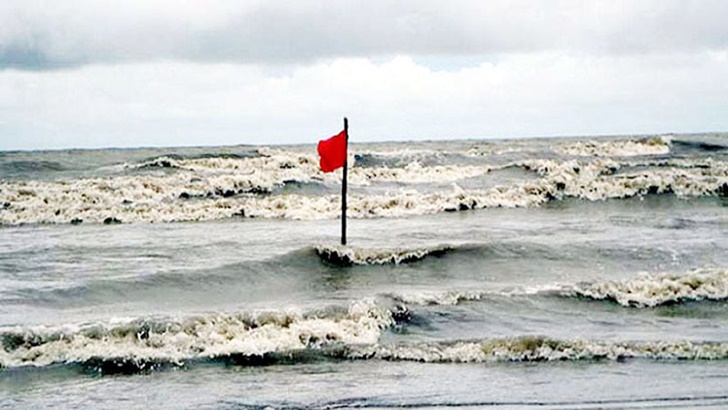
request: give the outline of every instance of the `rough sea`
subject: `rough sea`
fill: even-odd
[[[349,155],[348,246],[339,245],[341,171],[320,173],[315,145],[0,152],[0,408],[216,409],[363,408],[631,409],[654,408],[728,408],[728,134],[490,140],[357,144],[354,132]]]

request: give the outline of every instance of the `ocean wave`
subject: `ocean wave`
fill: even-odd
[[[207,175],[238,174],[254,177],[252,185],[264,187],[268,190],[288,180],[303,182],[317,181],[327,184],[339,183],[340,178],[339,173],[328,174],[320,172],[318,158],[312,154],[291,152],[275,149],[261,149],[258,156],[202,156],[187,158],[175,155],[167,155],[153,158],[134,164],[125,164],[126,169],[170,168],[197,173],[201,176]],[[390,166],[384,163],[378,166],[357,166],[359,161],[351,159],[364,155],[371,156],[375,154],[350,154],[351,166],[348,175],[348,182],[356,186],[366,186],[373,182],[428,183],[436,182],[445,183],[487,174],[494,168],[488,166],[426,165],[419,159],[420,154],[410,160],[397,155],[406,155],[400,152],[388,153],[385,157],[396,158],[400,161],[397,166]]]
[[[363,265],[375,265],[398,264],[415,262],[431,256],[441,256],[449,252],[454,251],[454,248],[446,246],[416,249],[395,248],[391,249],[384,249],[362,248],[347,246],[325,245],[317,245],[314,249],[317,255],[323,260],[329,263],[342,266]]]
[[[622,157],[635,156],[658,155],[666,155],[670,153],[671,138],[663,136],[649,138],[605,141],[579,141],[562,145],[557,145],[555,151],[563,155],[580,156],[607,157]]]
[[[719,175],[725,171],[726,163],[709,158],[692,159],[676,158],[668,158],[654,159],[646,158],[621,161],[619,169],[616,173],[623,173],[644,171],[648,171],[652,168],[664,168],[680,169],[707,170],[705,174],[710,174]]]
[[[728,150],[728,145],[726,145],[704,141],[693,141],[681,140],[677,139],[672,141],[673,145],[681,148],[690,149],[707,152],[715,152],[724,151]]]
[[[533,336],[524,336],[515,338],[499,339],[487,339],[475,341],[435,342],[385,345],[379,344],[351,349],[347,356],[351,359],[370,360],[375,359],[393,361],[412,361],[432,363],[468,363],[513,362],[571,361],[590,361],[601,360],[620,361],[630,359],[669,360],[728,360],[728,342],[693,342],[689,341],[669,342],[665,341],[647,342],[619,342],[576,340],[562,340]]]
[[[681,273],[640,274],[635,278],[616,281],[597,281],[572,284],[555,283],[525,287],[484,290],[456,289],[441,291],[413,291],[387,295],[395,301],[407,305],[453,305],[499,297],[538,296],[553,296],[569,298],[612,301],[626,307],[645,308],[653,308],[659,306],[691,302],[728,300],[728,269],[700,269],[691,272]]]
[[[512,338],[389,344],[330,344],[314,349],[309,348],[284,351],[274,351],[257,354],[228,352],[207,358],[197,357],[186,362],[192,364],[199,361],[215,361],[241,366],[252,366],[286,364],[296,364],[326,360],[345,360],[364,361],[379,360],[400,362],[443,363],[495,363],[613,361],[640,360],[669,361],[728,360],[728,343],[705,341],[611,341],[589,340],[562,340],[538,336],[523,336]],[[109,357],[95,356],[79,364],[105,374],[136,373],[168,366],[181,366],[182,362],[174,362],[160,358],[132,358],[124,356]]]
[[[536,172],[543,177],[539,182],[542,195],[558,199],[569,197],[593,201],[611,199],[620,199],[650,194],[674,194],[681,197],[694,197],[716,195],[721,195],[728,190],[728,164],[719,161],[703,163],[709,165],[689,168],[685,163],[684,167],[637,171],[628,173],[615,173],[623,166],[612,159],[600,159],[588,162],[545,160],[523,160],[519,165]]]
[[[304,220],[335,219],[340,215],[340,195],[309,196],[296,194],[258,195],[264,189],[254,187],[229,189],[217,188],[213,191],[201,190],[195,191],[193,186],[168,190],[150,176],[129,181],[94,181],[92,188],[85,183],[0,183],[0,224],[9,225],[44,223],[115,223],[199,221],[225,219],[236,217],[254,217]],[[408,191],[378,195],[349,194],[348,199],[348,217],[355,218],[401,217],[495,207],[525,207],[538,205],[548,200],[541,187],[527,185],[468,191],[455,187],[449,191],[422,194],[416,191]],[[244,181],[241,186],[248,186]]]
[[[437,290],[423,290],[392,293],[387,295],[392,300],[405,306],[446,306],[459,305],[463,303],[492,300],[495,298],[525,296],[540,295],[550,295],[564,291],[565,286],[561,284],[549,284],[527,287],[509,287],[502,289],[479,290],[467,289],[454,289],[441,291]]]
[[[132,164],[123,164],[123,169],[133,169],[166,168],[172,168],[183,169],[182,163],[183,159],[182,157],[170,154],[170,155],[159,156],[142,161],[138,163]]]
[[[434,291],[412,291],[404,293],[397,293],[388,295],[395,301],[403,304],[412,306],[445,305],[457,305],[464,302],[479,301],[489,296],[494,296],[493,292],[465,290]]]
[[[408,317],[409,311],[403,304],[385,307],[370,299],[352,302],[348,308],[334,307],[305,313],[295,310],[285,310],[235,314],[215,313],[180,319],[151,318],[123,319],[79,325],[16,327],[0,329],[0,368],[11,369],[65,365],[79,366],[103,373],[134,373],[168,367],[186,366],[202,362],[220,362],[246,366],[305,362],[313,360],[379,360],[442,363],[464,363],[608,360],[644,359],[653,360],[728,360],[728,343],[704,341],[649,341],[561,340],[531,335],[509,338],[421,342],[381,343],[382,333]]]
[[[534,154],[538,151],[539,147],[535,145],[533,140],[520,140],[514,139],[505,144],[502,142],[477,142],[471,145],[465,152],[465,156],[478,158],[481,157],[489,157],[508,156],[514,154],[524,154],[529,153]]]
[[[304,312],[298,309],[259,311],[247,313],[212,313],[184,318],[131,318],[75,325],[12,327],[0,328],[0,368],[41,367],[56,365],[79,365],[106,373],[144,371],[167,366],[180,366],[201,361],[221,361],[244,365],[267,364],[331,358],[353,360],[407,360],[427,362],[518,362],[524,361],[653,359],[658,360],[728,360],[728,343],[664,342],[627,342],[564,340],[527,336],[514,338],[398,344],[381,344],[382,333],[411,319],[415,313],[409,309],[413,306],[450,305],[523,295],[533,295],[613,300],[625,306],[652,307],[668,303],[722,299],[727,297],[728,270],[701,270],[682,275],[645,275],[630,281],[613,281],[564,285],[551,285],[483,291],[469,289],[445,291],[418,291],[381,295],[376,299],[364,299],[351,302],[348,307],[332,306]]]
[[[26,173],[48,171],[53,172],[66,170],[65,166],[59,162],[43,160],[15,160],[17,161],[0,162],[0,170],[4,174],[8,174],[12,175],[17,174],[24,174]]]
[[[360,168],[403,168],[413,163],[420,163],[429,166],[440,165],[443,161],[450,153],[442,150],[420,149],[380,149],[378,150],[370,150],[358,151],[354,156],[353,166]]]
[[[703,269],[684,274],[642,274],[636,278],[617,281],[595,282],[585,282],[563,289],[562,294],[566,296],[572,296],[598,300],[606,300],[616,302],[623,306],[634,307],[650,307],[694,301],[711,300],[728,300],[728,270],[722,269]]]
[[[382,330],[394,324],[392,312],[377,305],[371,300],[354,301],[347,309],[331,309],[306,313],[295,311],[275,311],[246,314],[211,314],[179,320],[151,319],[124,320],[75,326],[19,328],[0,329],[0,367],[11,368],[30,366],[42,367],[57,364],[115,363],[140,370],[162,363],[180,365],[189,360],[212,359],[234,355],[256,356],[310,349],[320,349],[337,344],[354,345],[377,343]]]
[[[273,151],[264,156],[249,158],[208,158],[189,160],[169,158],[180,169],[164,175],[126,175],[117,177],[80,179],[67,181],[0,181],[0,224],[9,225],[41,223],[114,223],[194,221],[247,217],[298,219],[331,219],[339,217],[340,195],[326,194],[324,187],[339,186],[341,177],[335,173],[322,174],[313,156]],[[592,201],[626,198],[652,194],[672,194],[682,197],[728,195],[728,164],[721,161],[674,162],[651,169],[618,172],[624,165],[609,158],[597,158],[588,161],[542,159],[524,160],[505,165],[535,172],[539,178],[524,181],[520,180],[486,189],[462,189],[454,181],[485,175],[498,167],[483,165],[426,167],[416,163],[403,168],[352,168],[350,183],[364,187],[373,182],[391,182],[415,184],[395,192],[367,194],[364,188],[348,194],[348,215],[353,218],[401,217],[497,207],[536,207],[555,200],[574,198]],[[323,188],[323,194],[305,195],[299,192],[275,192],[278,187],[296,184],[314,184]],[[434,184],[451,183],[452,188],[420,192],[416,184]]]
[[[487,166],[463,165],[447,165],[425,166],[418,161],[414,161],[401,168],[387,168],[389,167],[352,169],[351,180],[354,184],[365,186],[373,182],[394,182],[410,184],[439,183],[444,183],[455,182],[460,180],[482,176],[498,168]]]

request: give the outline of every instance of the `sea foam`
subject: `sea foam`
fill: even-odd
[[[356,345],[376,343],[383,329],[393,324],[392,312],[377,305],[371,300],[354,301],[345,312],[312,312],[307,314],[297,311],[274,311],[245,314],[211,314],[178,320],[170,319],[139,319],[110,323],[97,323],[75,326],[16,328],[0,329],[0,367],[43,366],[59,363],[85,363],[91,361],[121,360],[137,364],[140,369],[149,363],[164,363],[181,364],[188,360],[208,359],[235,354],[253,356],[306,349],[319,349],[336,344]]]
[[[643,308],[652,308],[663,305],[691,302],[728,300],[728,270],[719,268],[704,268],[682,273],[642,273],[633,278],[618,280],[599,280],[569,284],[553,283],[523,287],[484,290],[470,289],[433,290],[413,291],[388,295],[394,300],[405,305],[454,305],[470,302],[487,300],[496,297],[541,296],[555,296],[569,298],[612,301],[626,307]]]
[[[412,361],[434,363],[477,363],[500,362],[523,362],[605,360],[618,361],[629,359],[668,360],[728,360],[728,343],[720,342],[695,342],[687,341],[669,342],[665,341],[645,342],[619,342],[579,340],[561,340],[536,336],[523,336],[514,338],[500,339],[487,339],[472,341],[438,342],[399,344],[380,344],[352,349],[348,356],[353,359],[375,359],[393,361]]]
[[[298,358],[315,357],[354,360],[412,361],[438,363],[463,363],[607,360],[643,359],[650,360],[728,360],[728,343],[705,341],[647,341],[565,340],[528,335],[518,337],[400,343],[381,343],[381,334],[395,323],[396,314],[407,307],[385,308],[371,300],[361,300],[352,303],[348,309],[318,312],[274,311],[239,314],[216,313],[182,319],[130,319],[80,325],[20,327],[0,329],[0,368],[41,367],[57,364],[78,364],[111,373],[146,371],[161,366],[180,366],[201,361],[230,360],[236,363],[266,363],[266,358],[287,357],[289,361]]]
[[[711,300],[723,300],[728,299],[728,270],[722,269],[703,269],[683,274],[664,273],[656,274],[642,274],[635,278],[616,281],[592,282],[586,282],[564,288],[562,293],[567,296],[574,296],[597,300],[609,300],[614,301],[624,306],[641,307],[648,307],[692,301]]]
[[[325,245],[317,245],[314,249],[317,255],[322,259],[333,264],[345,266],[358,265],[379,265],[408,263],[418,261],[430,256],[440,256],[455,249],[446,246],[416,249],[408,249],[404,248],[388,249],[362,248],[347,246]]]
[[[266,149],[257,156],[241,158],[192,158],[160,157],[127,166],[130,172],[116,176],[49,181],[43,180],[0,180],[0,225],[48,223],[117,223],[199,221],[246,217],[295,219],[303,220],[339,218],[340,196],[335,193],[340,185],[341,172],[321,173],[315,155],[277,149]],[[571,198],[593,201],[627,198],[652,194],[671,194],[681,197],[728,195],[728,164],[723,161],[707,159],[619,160],[599,156],[588,158],[546,158],[524,159],[496,166],[491,164],[471,165],[458,164],[426,166],[415,160],[402,167],[352,167],[349,172],[348,216],[352,218],[394,218],[488,208],[538,207],[550,201]],[[538,178],[512,181],[484,189],[461,188],[461,180],[484,177],[493,171],[511,167],[533,172]],[[281,188],[297,184],[311,184],[321,188],[313,194]],[[171,169],[158,172],[136,172],[150,167]],[[377,189],[367,190],[372,184],[380,184]]]
[[[632,139],[605,141],[598,141],[594,140],[586,141],[579,141],[562,145],[557,145],[555,150],[561,154],[577,156],[616,157],[655,155],[667,155],[670,151],[671,138],[664,136],[658,137],[651,137],[639,139]]]

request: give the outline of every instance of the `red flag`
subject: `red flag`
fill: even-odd
[[[319,141],[318,146],[318,152],[320,156],[320,167],[323,172],[331,172],[339,168],[344,166],[346,160],[347,152],[346,129],[338,134],[328,139]]]

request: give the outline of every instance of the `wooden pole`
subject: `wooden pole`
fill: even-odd
[[[346,117],[344,117],[344,130],[346,141],[345,148],[346,156],[343,168],[342,189],[342,211],[341,218],[342,224],[341,245],[347,245],[346,232],[346,221],[347,199],[347,179],[348,157],[348,121]]]

